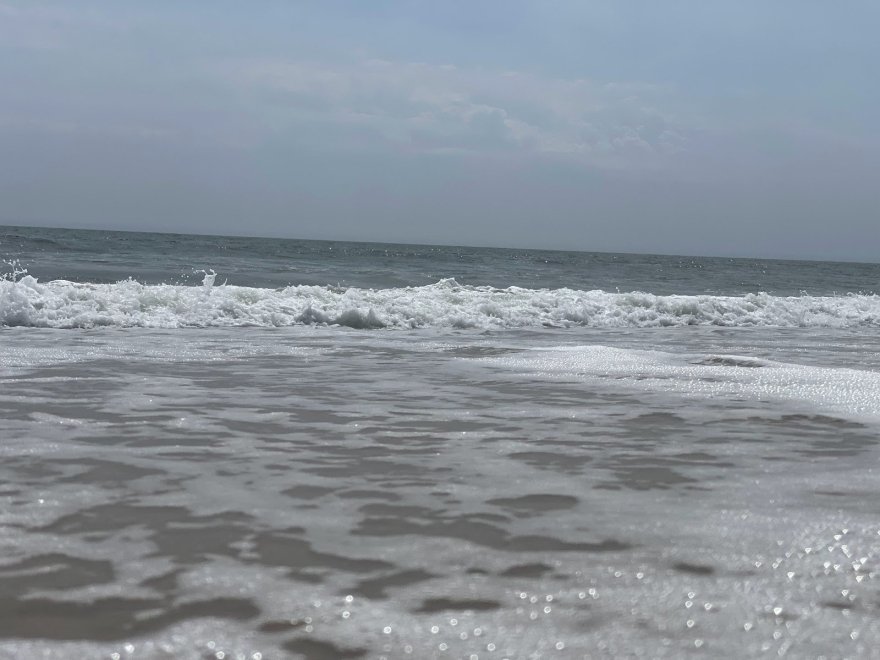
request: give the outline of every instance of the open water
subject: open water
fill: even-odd
[[[311,658],[880,657],[880,298],[880,265],[413,246],[36,229],[0,227],[0,257],[8,262],[0,288],[0,652],[2,658]]]

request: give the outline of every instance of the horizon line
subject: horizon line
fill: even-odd
[[[837,258],[833,259],[813,257],[750,256],[723,254],[688,254],[657,252],[637,252],[622,250],[611,250],[567,249],[548,247],[529,247],[515,246],[447,243],[386,241],[330,238],[319,238],[297,237],[282,235],[262,235],[230,233],[211,233],[111,228],[104,226],[86,226],[70,227],[42,224],[6,224],[6,221],[0,221],[0,227],[7,228],[36,229],[44,229],[66,231],[83,231],[182,236],[214,237],[221,238],[246,238],[268,240],[280,240],[334,243],[357,243],[371,245],[386,245],[500,250],[521,251],[532,251],[611,255],[673,257],[683,258],[773,261],[817,263],[829,263],[875,265],[880,265],[880,257],[877,261],[849,260]]]

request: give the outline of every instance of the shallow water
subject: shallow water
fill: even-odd
[[[844,264],[341,243],[14,228],[0,228],[0,257],[9,262],[0,281],[0,658],[363,658],[798,657],[879,657],[880,496],[876,471],[880,433],[880,264]]]
[[[727,656],[870,657],[880,648],[878,447],[880,338],[861,329],[681,328],[466,330],[362,330],[302,325],[288,328],[120,329],[72,330],[5,328],[0,349],[0,503],[0,657],[249,658],[437,657],[526,658]]]

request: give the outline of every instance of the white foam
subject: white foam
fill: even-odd
[[[880,326],[880,297],[869,295],[779,297],[760,292],[743,296],[679,295],[660,296],[646,293],[611,293],[599,290],[499,288],[460,285],[453,280],[442,280],[434,285],[379,290],[320,286],[292,286],[280,290],[215,284],[213,274],[208,274],[202,286],[147,285],[131,280],[110,284],[76,283],[60,280],[42,283],[30,276],[0,281],[0,325],[65,328],[88,328],[104,326],[177,328],[182,327],[243,326],[271,327],[310,324],[340,325],[355,328],[414,328],[418,327],[495,328],[560,327],[651,327],[697,325],[797,327],[849,327]]]
[[[610,381],[644,390],[668,392],[703,398],[719,398],[744,402],[774,402],[803,407],[811,412],[820,411],[862,418],[880,418],[880,373],[867,370],[800,365],[732,355],[678,354],[659,351],[624,349],[598,345],[531,350],[502,357],[482,358],[483,362],[500,365],[513,370],[546,377]]]

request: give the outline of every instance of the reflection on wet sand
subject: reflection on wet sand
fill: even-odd
[[[687,651],[780,650],[807,638],[818,652],[844,648],[853,654],[876,637],[879,606],[871,590],[880,550],[871,502],[877,492],[856,468],[877,449],[876,427],[829,415],[786,412],[762,401],[718,407],[621,386],[602,389],[573,380],[526,381],[472,360],[516,352],[471,335],[445,350],[407,338],[366,339],[269,333],[248,359],[175,361],[93,358],[7,373],[0,405],[5,437],[0,465],[4,561],[0,564],[0,651],[53,657],[121,653],[136,657],[469,657],[638,655],[675,657]],[[94,336],[93,352],[112,354],[112,336]],[[707,369],[753,368],[751,364],[710,359]],[[158,333],[145,333],[145,342],[178,341]]]

